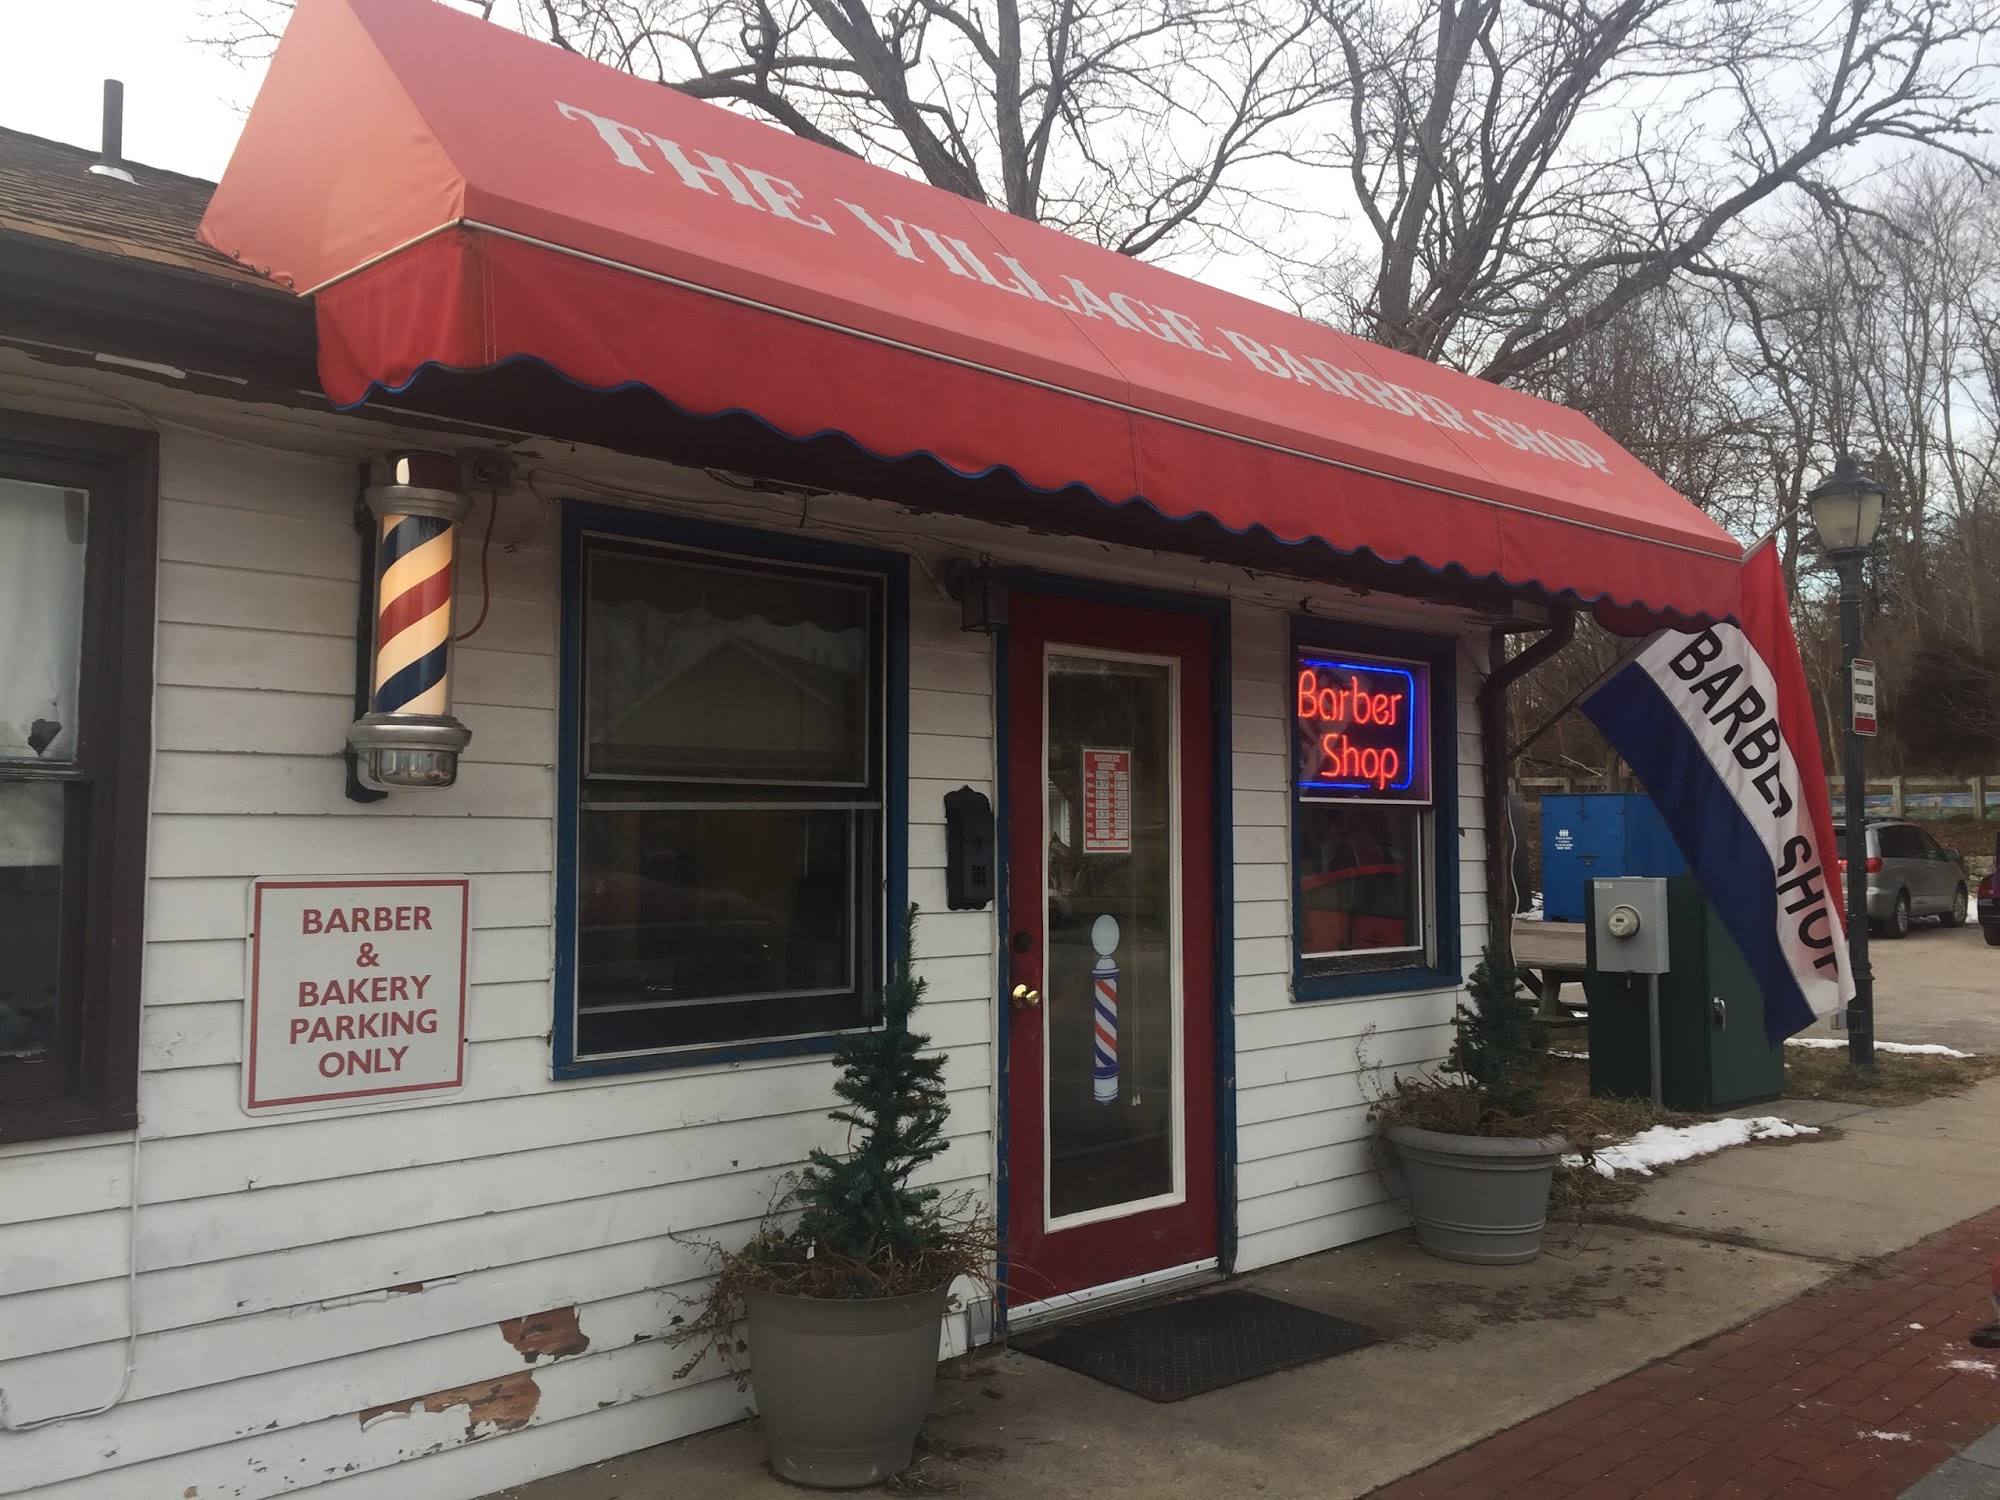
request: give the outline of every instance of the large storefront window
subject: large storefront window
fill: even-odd
[[[888,900],[890,580],[885,573],[673,546],[623,537],[579,537],[580,697],[576,753],[573,926],[569,934],[570,1062],[706,1058],[723,1049],[815,1039],[866,1024],[880,979]]]
[[[0,1141],[129,1127],[133,1120],[149,704],[153,544],[149,441],[137,436],[0,414]]]
[[[1344,630],[1317,622],[1301,622],[1290,661],[1297,995],[1300,999],[1328,998],[1429,982],[1456,964],[1456,944],[1447,919],[1456,909],[1452,857],[1451,650],[1449,641]]]

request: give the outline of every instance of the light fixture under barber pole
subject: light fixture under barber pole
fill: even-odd
[[[447,787],[455,780],[458,758],[471,734],[450,712],[454,556],[458,528],[468,510],[457,460],[431,451],[392,454],[383,467],[387,482],[371,485],[364,494],[375,528],[373,643],[368,710],[349,728],[348,739],[368,783],[389,788]]]

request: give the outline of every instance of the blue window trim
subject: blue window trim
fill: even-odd
[[[878,574],[884,579],[884,705],[885,727],[883,960],[892,964],[908,893],[909,560],[906,554],[581,501],[562,503],[553,1024],[551,1035],[553,1077],[563,1080],[829,1053],[838,1045],[839,1033],[775,1041],[668,1050],[613,1058],[577,1059],[574,1022],[577,841],[580,811],[583,577],[586,532],[661,543],[762,560],[841,568]]]
[[[1293,1001],[1303,1003],[1457,988],[1461,985],[1457,722],[1457,639],[1333,621],[1315,617],[1293,616],[1285,668],[1288,682],[1299,650],[1324,649],[1415,660],[1428,664],[1431,674],[1432,760],[1435,962],[1346,974],[1307,975],[1300,942],[1304,919],[1300,876],[1302,835],[1290,758],[1293,753],[1288,732],[1286,788],[1291,860]]]
[[[1233,1272],[1237,1250],[1237,1139],[1236,1102],[1234,880],[1235,873],[1232,756],[1233,698],[1232,609],[1227,598],[1087,580],[1025,568],[1009,568],[1006,575],[1010,588],[1021,592],[1203,617],[1211,626],[1213,785],[1212,790],[1216,948],[1214,986],[1218,1257],[1223,1275]],[[1006,972],[1007,936],[1010,932],[1008,850],[1010,768],[1005,760],[1010,739],[1009,655],[1012,633],[1003,629],[995,638],[995,711],[997,756],[996,825],[999,831],[996,911],[1001,983],[995,996],[998,1070],[1001,1086],[995,1146],[996,1220],[1003,1231],[997,1266],[997,1327],[1004,1331],[1011,1297],[1006,1285],[1011,1184],[1009,1179],[1011,1055]]]

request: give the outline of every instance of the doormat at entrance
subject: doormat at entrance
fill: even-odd
[[[1166,1303],[1152,1304],[1013,1340],[1014,1348],[1155,1402],[1168,1403],[1359,1349],[1376,1341],[1376,1334],[1361,1325],[1253,1292],[1226,1290]]]

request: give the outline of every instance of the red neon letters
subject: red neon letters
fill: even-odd
[[[1397,727],[1408,710],[1407,695],[1404,691],[1374,692],[1356,675],[1321,674],[1312,667],[1301,668],[1297,683],[1297,716],[1302,725],[1316,726],[1320,761],[1313,779],[1326,782],[1369,783],[1379,792],[1397,781],[1405,769],[1401,750],[1395,746],[1357,743],[1350,733],[1356,728],[1379,730]]]

